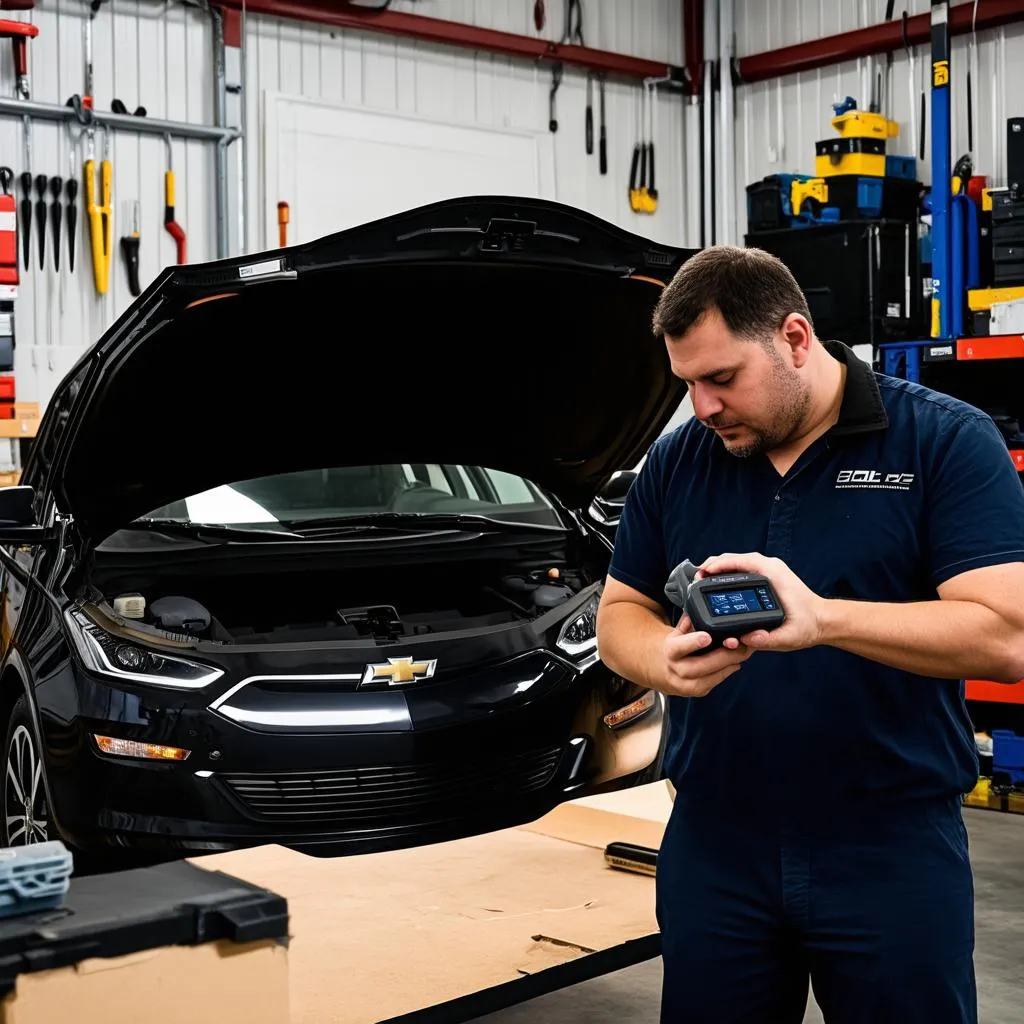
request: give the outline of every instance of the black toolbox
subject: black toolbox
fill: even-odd
[[[805,294],[818,337],[855,345],[926,337],[920,265],[920,254],[916,222],[876,220],[827,223],[796,229],[749,233],[745,237],[745,245],[766,250],[779,257],[791,271]]]
[[[6,1024],[53,1024],[73,1020],[77,1024],[120,1024],[164,1017],[194,1024],[244,1020],[249,1024],[288,1024],[287,946],[289,922],[287,901],[281,895],[217,871],[203,869],[185,860],[147,868],[72,878],[61,907],[0,919],[0,1020]]]

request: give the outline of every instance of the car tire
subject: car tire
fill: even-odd
[[[15,703],[7,725],[3,755],[2,820],[0,824],[0,836],[5,846],[20,846],[36,844],[57,838],[48,806],[41,753],[26,697],[22,694]]]

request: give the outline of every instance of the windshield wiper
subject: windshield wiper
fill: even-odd
[[[161,533],[176,534],[200,539],[241,540],[263,540],[302,539],[301,535],[286,529],[236,527],[220,524],[212,524],[165,519],[140,519],[129,524],[129,529],[142,529]]]
[[[525,522],[501,520],[482,515],[467,513],[446,514],[384,512],[359,515],[326,516],[303,520],[290,520],[287,525],[305,537],[312,533],[354,533],[377,529],[389,531],[417,533],[427,530],[506,532],[535,531],[553,533],[565,533],[564,527]]]

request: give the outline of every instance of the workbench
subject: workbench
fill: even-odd
[[[287,898],[291,918],[289,956],[290,1024],[455,1024],[661,955],[652,877],[610,868],[603,858],[608,842],[623,841],[658,848],[665,822],[569,803],[531,825],[448,843],[388,853],[320,860],[274,846],[197,858],[192,863],[272,890]],[[652,792],[637,797],[650,802]]]
[[[464,1021],[659,956],[654,877],[607,866],[603,849],[616,840],[658,849],[672,801],[662,783],[614,795],[611,804],[569,803],[531,824],[457,841],[383,853],[322,860],[276,846],[202,856],[155,868],[74,879],[62,910],[0,923],[0,1024],[50,1024],[72,1004],[80,1024],[138,1024],[172,1001],[192,1024],[246,1019],[254,1024],[421,1024]]]

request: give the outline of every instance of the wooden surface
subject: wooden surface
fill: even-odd
[[[663,827],[654,820],[569,804],[532,825],[454,842],[401,851],[334,859],[313,858],[276,846],[196,858],[192,862],[269,888],[288,898],[291,918],[289,961],[292,1024],[369,1024],[452,1000],[657,933],[653,878],[607,867],[602,850],[609,841],[658,842]]]

